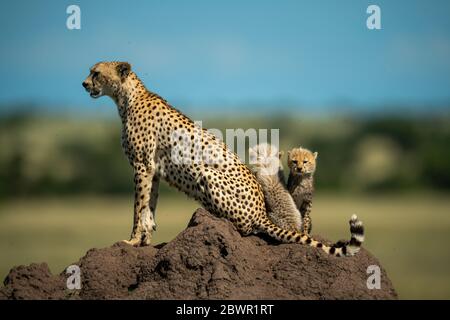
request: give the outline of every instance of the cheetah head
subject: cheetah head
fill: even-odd
[[[307,149],[301,148],[294,148],[288,152],[288,164],[291,174],[296,175],[300,175],[305,176],[314,174],[316,167],[316,162],[318,154],[319,153],[315,152],[314,153]]]
[[[83,86],[93,99],[106,95],[112,97],[116,96],[122,84],[127,78],[131,71],[131,67],[129,63],[125,62],[100,62],[91,67],[89,75],[82,84]]]

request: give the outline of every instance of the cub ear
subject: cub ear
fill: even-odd
[[[131,71],[131,66],[129,63],[125,62],[121,62],[117,65],[116,69],[117,68],[118,75],[119,75],[122,81],[128,76]]]
[[[283,157],[284,153],[283,151],[280,151],[278,154],[279,159],[281,159]]]
[[[314,152],[313,154],[315,159],[317,159],[318,155],[318,152]]]

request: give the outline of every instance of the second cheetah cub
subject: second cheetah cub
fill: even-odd
[[[270,144],[264,143],[255,146],[249,149],[250,162],[252,165],[252,170],[261,186],[264,194],[268,216],[273,223],[284,229],[301,232],[302,228],[302,222],[300,213],[286,187],[284,177],[282,164],[280,160],[282,153],[274,146]]]
[[[314,153],[307,149],[300,147],[288,151],[288,166],[290,170],[288,181],[288,189],[294,200],[297,207],[301,214],[303,227],[303,232],[307,234],[311,233],[312,223],[310,215],[312,208],[312,201],[314,190],[314,181],[313,177],[316,169],[316,164],[318,153],[314,151]]]

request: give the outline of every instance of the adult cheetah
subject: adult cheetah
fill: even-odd
[[[155,228],[154,217],[158,195],[158,186],[161,178],[198,201],[208,210],[215,215],[229,219],[243,235],[262,232],[282,242],[296,242],[320,248],[327,253],[337,256],[352,255],[359,250],[358,237],[362,236],[362,227],[357,220],[350,220],[350,226],[352,237],[350,242],[342,246],[326,246],[304,234],[282,229],[271,222],[266,213],[263,191],[252,173],[224,143],[206,130],[198,128],[193,121],[171,106],[157,94],[148,91],[127,62],[99,62],[90,69],[90,73],[83,83],[83,87],[89,92],[91,97],[96,98],[106,95],[112,98],[116,103],[122,123],[122,146],[134,171],[135,192],[134,221],[130,240],[124,240],[134,246],[150,244],[152,232]],[[189,158],[184,157],[188,150]]]

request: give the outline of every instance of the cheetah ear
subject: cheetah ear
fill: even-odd
[[[117,65],[117,70],[118,74],[123,82],[127,76],[128,76],[131,70],[131,66],[129,63],[125,62],[122,62]]]
[[[315,159],[317,159],[318,155],[318,152],[314,152],[313,154]]]
[[[284,153],[283,151],[280,151],[278,154],[279,159],[281,159],[283,157]]]

